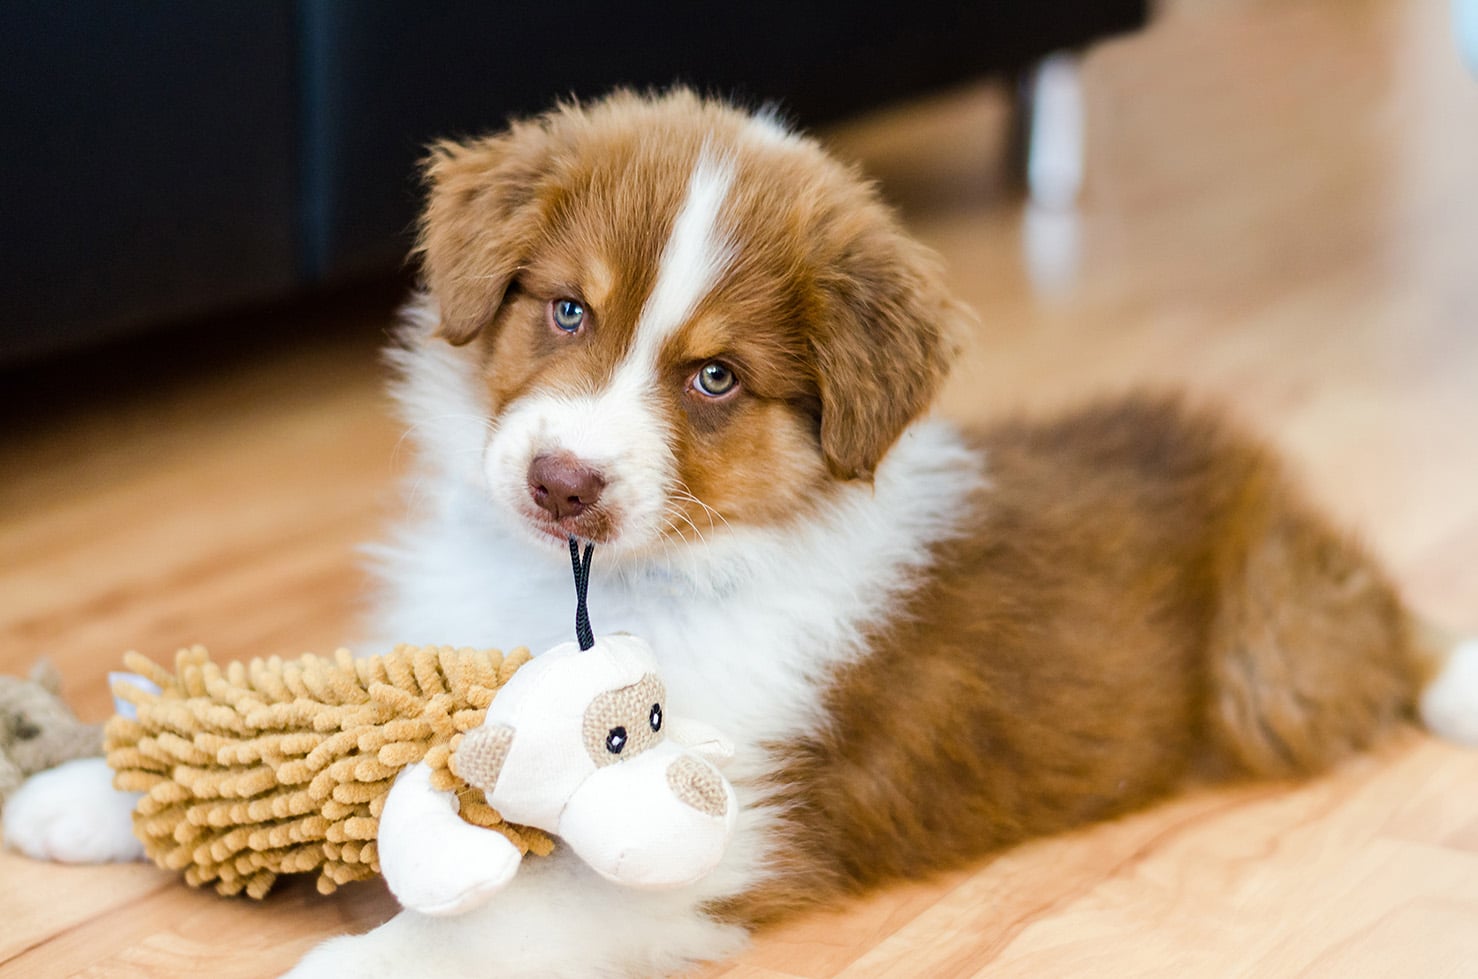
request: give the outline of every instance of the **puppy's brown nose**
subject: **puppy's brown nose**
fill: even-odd
[[[584,464],[568,452],[538,455],[531,463],[528,470],[528,489],[535,503],[557,519],[576,516],[597,502],[606,484],[605,479],[599,471]]]

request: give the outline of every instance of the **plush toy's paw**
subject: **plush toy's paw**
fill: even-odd
[[[87,758],[70,762],[32,776],[8,799],[3,812],[4,845],[35,859],[69,863],[99,863],[133,861],[143,858],[143,845],[133,833],[132,815],[139,795],[116,790],[112,784],[113,773],[103,758]]]
[[[437,790],[430,783],[430,769],[419,763],[404,770],[391,789],[379,821],[378,844],[381,872],[401,906],[425,915],[442,916],[461,914],[482,904],[511,880],[521,863],[521,853],[503,834],[469,824],[460,818],[455,795]]]

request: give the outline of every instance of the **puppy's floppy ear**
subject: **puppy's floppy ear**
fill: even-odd
[[[427,287],[438,302],[441,320],[436,334],[457,346],[471,341],[492,320],[537,231],[540,209],[536,198],[540,179],[547,169],[549,135],[543,123],[535,122],[514,123],[506,133],[465,143],[446,141],[434,145],[423,163],[423,178],[429,194],[420,221],[417,247]]]
[[[842,247],[822,266],[817,282],[821,305],[813,317],[812,340],[821,404],[820,443],[831,473],[842,479],[870,479],[879,462],[909,423],[929,407],[956,350],[958,324],[969,316],[947,291],[936,257],[900,230],[879,203],[871,202],[842,221],[847,227],[836,229]]]

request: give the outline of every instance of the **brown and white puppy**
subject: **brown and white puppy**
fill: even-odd
[[[327,943],[298,966],[297,976],[655,976],[736,950],[754,925],[879,884],[974,860],[1023,839],[1125,812],[1167,794],[1191,772],[1254,776],[1316,773],[1424,713],[1431,727],[1478,743],[1478,645],[1463,644],[1421,701],[1444,656],[1420,643],[1409,615],[1372,559],[1306,504],[1268,451],[1208,415],[1161,397],[1102,403],[1048,423],[1012,422],[969,433],[924,416],[950,362],[961,315],[936,266],[855,172],[775,122],[679,91],[653,99],[622,92],[591,106],[565,106],[489,138],[435,148],[420,243],[426,290],[409,311],[398,391],[421,451],[412,489],[418,512],[380,553],[385,586],[377,629],[389,640],[544,648],[569,638],[572,610],[566,537],[597,543],[590,600],[597,630],[640,633],[660,657],[671,710],[719,727],[738,747],[730,770],[743,809],[735,842],[720,869],[697,886],[666,892],[624,891],[562,856],[532,863],[488,907],[451,921],[404,913],[371,934]]]
[[[371,935],[330,943],[304,962],[300,974],[651,975],[731,952],[755,924],[888,881],[970,861],[1022,839],[1125,812],[1168,793],[1192,771],[1259,776],[1316,773],[1411,721],[1435,662],[1379,567],[1300,498],[1272,455],[1210,416],[1160,397],[1101,404],[1046,424],[1010,423],[967,434],[923,417],[949,365],[961,314],[930,255],[906,235],[867,182],[779,124],[679,91],[655,99],[622,93],[590,106],[565,106],[485,140],[438,146],[427,167],[430,195],[420,234],[427,294],[412,309],[399,390],[423,450],[415,491],[426,509],[385,552],[384,635],[450,643],[552,645],[570,632],[567,536],[597,542],[591,601],[598,628],[644,634],[660,657],[673,709],[720,727],[740,746],[732,770],[744,810],[737,842],[721,870],[697,887],[657,894],[622,891],[560,858],[530,869],[494,904],[456,926],[405,914]],[[1478,678],[1450,672],[1431,697],[1432,721],[1473,740]]]

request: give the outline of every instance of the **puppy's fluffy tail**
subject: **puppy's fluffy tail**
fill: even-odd
[[[1459,744],[1478,747],[1478,637],[1459,640],[1436,628],[1427,627],[1423,645],[1429,652],[1429,678],[1419,698],[1419,713],[1424,724],[1434,734]]]

